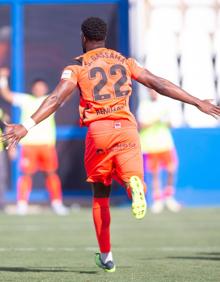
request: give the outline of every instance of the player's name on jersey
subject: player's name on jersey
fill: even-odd
[[[120,55],[119,53],[115,52],[101,52],[91,56],[89,61],[84,63],[86,64],[85,65],[91,66],[94,62],[101,58],[112,59],[113,59],[123,64],[125,62],[126,58]]]
[[[103,108],[105,107],[98,109],[96,109],[96,114],[99,115],[104,115],[108,114],[122,110],[125,106],[126,105],[120,105],[111,107],[107,107]]]

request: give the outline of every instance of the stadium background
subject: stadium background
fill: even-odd
[[[148,36],[147,32],[152,30],[152,20],[154,25],[153,32],[160,41],[156,41],[154,47],[162,43],[160,49],[161,55],[169,57],[170,53],[165,54],[169,49],[160,31],[161,26],[157,26],[159,17],[160,25],[167,30],[171,26],[175,26],[175,36],[179,35],[184,29],[195,30],[197,34],[203,33],[218,38],[220,6],[219,1],[204,0],[166,1],[158,1],[132,0],[129,4],[127,0],[98,1],[84,0],[72,1],[74,0],[54,1],[9,0],[0,2],[0,51],[1,55],[0,62],[1,66],[9,66],[12,72],[11,83],[13,91],[25,92],[30,91],[30,82],[37,77],[43,77],[49,83],[51,91],[58,81],[63,67],[71,62],[71,58],[81,53],[80,38],[80,23],[86,17],[91,15],[103,17],[109,25],[109,34],[107,46],[120,51],[125,55],[131,55],[144,64],[149,59],[150,55],[147,43]],[[179,157],[179,170],[177,180],[177,197],[184,205],[220,205],[220,187],[218,160],[220,156],[219,149],[220,132],[218,122],[207,122],[207,118],[189,119],[197,114],[179,104],[171,107],[180,112],[172,119],[180,121],[173,130],[176,145]],[[86,130],[78,127],[77,94],[70,101],[59,110],[56,116],[58,141],[57,146],[60,162],[59,172],[62,182],[65,199],[90,195],[89,187],[85,182],[85,174],[83,164],[84,139]],[[210,92],[205,91],[205,97],[219,100],[218,83],[218,56],[217,52],[220,48],[210,48],[208,52],[213,69],[204,77],[211,77],[213,84],[210,88]],[[184,54],[178,50],[173,58],[176,63],[177,83],[184,85],[184,75],[191,74],[189,65],[185,64],[185,74],[182,70]],[[16,185],[18,160],[11,167],[11,175],[9,180],[7,197],[9,201],[14,201],[16,197]],[[47,193],[41,188],[43,184],[40,173],[35,178],[35,188],[31,196],[32,201],[47,201]],[[134,84],[134,93],[130,108],[135,112],[143,96],[143,90]],[[115,184],[113,193],[115,199],[120,199],[118,203],[123,203],[126,199],[125,192]],[[1,105],[13,115],[13,121],[17,122],[19,118],[19,111],[15,108],[11,109],[1,100]],[[181,17],[181,25],[170,23],[167,18],[175,19],[179,17],[170,17],[176,10]],[[204,46],[203,42],[199,36],[193,41],[185,41],[187,46]],[[203,54],[201,53],[199,64],[195,63],[201,69],[209,69],[203,59]],[[201,73],[197,72],[194,77],[201,77],[199,83],[205,87],[210,84],[210,79],[206,84]],[[194,13],[196,27],[190,20],[189,12]],[[213,30],[207,28],[203,22],[213,22]],[[166,68],[168,79],[172,69],[172,62]],[[193,95],[203,98],[202,91],[193,91]],[[191,87],[186,85],[187,91]],[[207,13],[207,19],[203,18]],[[190,61],[192,67],[194,61]],[[201,18],[201,8],[203,12]]]

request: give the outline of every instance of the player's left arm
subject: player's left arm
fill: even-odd
[[[149,88],[150,88],[163,95],[171,98],[186,103],[196,106],[199,110],[214,117],[220,116],[220,107],[213,105],[209,99],[205,100],[202,100],[196,97],[191,95],[182,89],[171,82],[163,78],[156,76],[146,69],[143,69],[136,78],[137,81]]]
[[[61,80],[55,89],[42,103],[38,109],[31,117],[28,121],[30,123],[25,126],[21,124],[7,124],[7,129],[8,127],[7,133],[6,133],[1,136],[2,140],[0,141],[6,141],[7,139],[9,146],[7,147],[12,147],[16,145],[20,140],[22,138],[28,133],[27,127],[31,127],[39,123],[44,120],[56,111],[68,97],[70,95],[71,95],[76,86],[76,84],[69,80]],[[42,134],[46,134],[46,132],[42,132]]]

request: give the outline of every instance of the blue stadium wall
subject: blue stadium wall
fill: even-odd
[[[177,177],[177,196],[184,205],[191,206],[203,206],[208,205],[220,206],[220,167],[219,163],[220,157],[220,127],[215,128],[197,128],[199,129],[182,128],[173,130],[173,134],[179,158],[179,169]]]

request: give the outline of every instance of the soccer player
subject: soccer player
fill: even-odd
[[[50,195],[52,210],[59,215],[65,215],[69,212],[62,202],[62,197],[61,182],[59,177],[56,172],[58,165],[58,160],[55,146],[56,138],[56,128],[54,115],[52,115],[42,123],[40,126],[33,129],[29,135],[22,140],[21,145],[22,145],[20,167],[22,175],[19,177],[17,193],[17,214],[24,215],[28,212],[28,200],[32,185],[32,175],[39,170],[44,172],[46,177],[46,186]],[[41,79],[35,80],[32,86],[32,91],[33,95],[18,93],[12,93],[8,86],[8,82],[9,70],[3,67],[0,71],[0,93],[5,100],[13,105],[21,108],[21,122],[23,122],[31,113],[37,109],[42,102],[47,97],[48,87],[45,81]]]
[[[13,124],[7,125],[10,131],[2,135],[3,140],[8,140],[9,147],[14,146],[26,135],[30,129],[55,112],[73,91],[78,86],[81,92],[79,106],[81,125],[89,127],[86,139],[85,164],[88,177],[87,181],[92,182],[93,192],[93,215],[97,238],[100,250],[95,256],[96,264],[108,272],[114,272],[116,268],[112,257],[110,239],[110,218],[109,201],[112,177],[116,179],[125,186],[132,199],[132,210],[135,217],[139,219],[144,217],[146,210],[146,204],[144,190],[142,156],[136,122],[129,109],[129,98],[132,93],[131,80],[134,79],[146,86],[154,89],[161,94],[193,105],[202,111],[213,116],[220,115],[220,107],[213,105],[208,100],[203,101],[187,93],[167,80],[157,77],[141,66],[133,58],[126,58],[118,52],[105,48],[107,28],[106,22],[99,18],[92,17],[85,20],[81,26],[81,37],[84,54],[72,60],[71,64],[64,69],[60,81],[54,91],[43,102],[36,112],[21,124]]]
[[[141,142],[141,146],[143,154],[145,167],[146,172],[150,172],[152,176],[153,204],[150,210],[154,213],[158,213],[162,212],[165,206],[171,211],[177,212],[181,209],[181,205],[175,200],[175,175],[177,167],[177,157],[174,143],[170,129],[170,125],[169,110],[164,102],[159,99],[159,95],[154,90],[150,89],[149,92],[150,99],[147,101],[141,101],[138,111],[138,119],[141,128],[140,132]],[[162,186],[160,173],[160,169],[164,169],[167,175],[164,189],[162,190]]]

